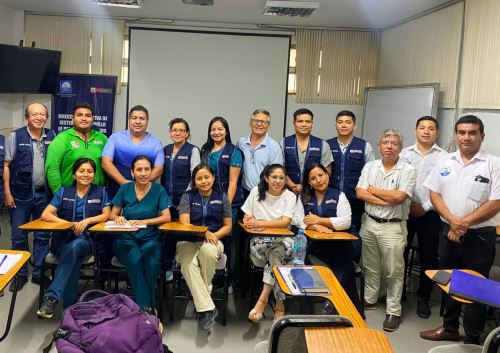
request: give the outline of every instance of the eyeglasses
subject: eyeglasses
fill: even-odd
[[[259,124],[263,126],[267,126],[270,122],[269,120],[265,120],[255,119],[252,118],[251,121],[253,125],[259,125]]]
[[[393,146],[395,147],[400,145],[400,142],[396,141],[388,140],[384,140],[379,143],[384,146],[390,145],[388,146]]]
[[[36,143],[36,147],[38,152],[40,156],[40,157],[44,158],[44,146],[42,141],[41,140],[37,140]]]
[[[185,133],[188,131],[185,129],[171,129],[170,132],[174,134],[178,133],[181,134]]]

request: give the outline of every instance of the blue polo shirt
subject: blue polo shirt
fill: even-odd
[[[109,138],[102,152],[102,157],[107,157],[112,159],[115,165],[125,179],[132,180],[131,172],[131,164],[134,158],[140,155],[144,155],[150,158],[154,165],[155,166],[162,166],[164,163],[164,154],[163,147],[160,140],[152,135],[151,133],[147,132],[145,137],[137,144],[134,144],[129,130],[125,130],[125,131],[113,133]]]
[[[243,188],[249,191],[254,187],[257,186],[260,180],[260,174],[267,165],[272,164],[283,164],[283,157],[281,148],[279,143],[266,134],[264,140],[254,149],[251,144],[250,135],[239,139],[237,146],[244,154],[243,172],[242,183]]]

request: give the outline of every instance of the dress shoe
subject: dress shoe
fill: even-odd
[[[417,308],[416,310],[417,316],[425,319],[429,318],[431,314],[430,305],[429,307],[429,302],[425,300],[419,298],[418,300],[417,298]]]
[[[32,277],[31,280],[32,283],[38,285],[40,285],[41,281],[41,278],[39,277]],[[50,284],[51,280],[50,278],[45,275],[44,276],[44,283],[47,287]]]
[[[454,331],[446,331],[443,326],[440,326],[436,328],[431,330],[429,330],[420,332],[420,337],[427,340],[436,341],[442,341],[446,340],[453,341],[457,341],[461,340],[460,334],[459,334],[458,330]]]
[[[395,331],[399,328],[401,321],[401,320],[400,316],[390,314],[386,314],[386,317],[383,323],[383,329],[386,331],[391,332]]]
[[[376,310],[378,307],[378,302],[376,302],[372,304],[368,303],[369,302],[364,301],[363,305],[365,310]]]
[[[13,280],[10,284],[9,287],[9,291],[11,292],[20,291],[28,281],[27,277],[25,276],[18,276],[17,279],[17,281]]]

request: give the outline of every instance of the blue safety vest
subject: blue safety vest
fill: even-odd
[[[186,141],[180,149],[179,149],[173,158],[172,155],[174,144],[167,145],[164,149],[165,160],[163,173],[161,179],[161,183],[165,188],[171,200],[174,207],[178,207],[182,195],[186,190],[191,180],[191,157],[193,148],[198,148]]]
[[[302,183],[302,171],[300,169],[297,144],[295,134],[284,138],[284,160],[286,172],[289,178],[296,184]],[[308,164],[314,162],[321,163],[323,140],[311,135],[309,138],[309,143],[307,149],[304,165],[305,169]]]
[[[62,187],[62,201],[60,207],[57,211],[57,216],[62,219],[72,222],[76,222],[76,200],[77,196],[76,187],[73,185]],[[85,204],[83,219],[100,215],[102,212],[102,204],[105,191],[104,187],[92,184],[90,187],[84,200]],[[50,252],[56,254],[61,246],[65,243],[72,240],[75,236],[73,232],[67,232],[63,234],[57,234],[51,237]]]
[[[222,227],[223,223],[224,199],[226,197],[224,193],[213,191],[212,192],[207,202],[203,202],[203,198],[198,191],[189,191],[187,193],[190,205],[190,220],[191,224],[199,226],[207,226],[209,231],[214,232],[218,231]]]
[[[3,174],[3,169],[5,157],[5,137],[2,135],[0,135],[0,204],[3,203],[4,199],[4,193]]]
[[[10,164],[10,188],[14,199],[25,201],[29,201],[33,199],[35,194],[35,186],[33,182],[33,156],[32,139],[26,127],[24,127],[19,129],[15,130],[15,153]],[[47,147],[55,137],[54,130],[44,129],[46,137],[42,139],[44,156],[46,157]]]
[[[234,144],[226,143],[222,149],[222,150],[217,161],[217,166],[216,177],[218,184],[219,190],[223,191],[227,194],[229,186],[230,166],[230,162],[233,155],[238,149]],[[244,195],[243,190],[241,186],[241,173],[238,179],[236,191],[234,198],[232,202],[232,206],[238,206],[242,204],[244,200]],[[202,159],[205,163],[209,164],[208,155],[209,151],[206,150],[204,145],[201,151]]]
[[[360,138],[354,137],[345,152],[346,153],[342,153],[337,137],[327,140],[330,147],[334,160],[334,164],[330,180],[330,184],[334,187],[344,192],[349,200],[356,199],[356,193],[355,189],[365,163],[365,153],[366,141]]]
[[[329,187],[321,203],[319,205],[314,191],[309,202],[305,202],[304,194],[301,194],[301,200],[303,204],[304,208],[304,215],[311,213],[320,217],[337,217],[337,208],[341,192],[339,190]]]

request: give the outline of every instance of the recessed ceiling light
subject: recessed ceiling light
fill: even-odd
[[[264,15],[273,15],[295,17],[309,17],[315,10],[319,8],[320,3],[317,1],[302,1],[280,0],[267,0],[265,6],[264,11]]]
[[[127,8],[140,8],[142,4],[143,0],[92,0],[93,3],[97,5],[106,6],[122,7]]]

